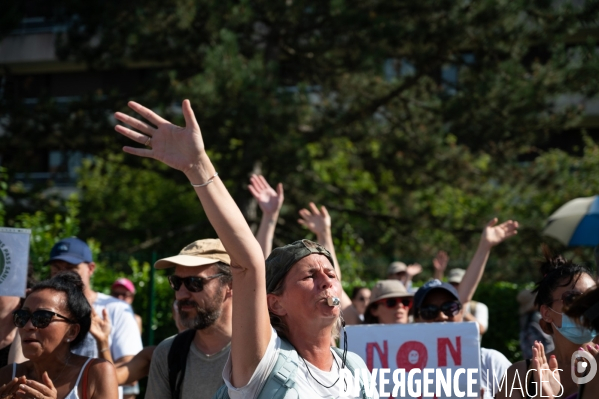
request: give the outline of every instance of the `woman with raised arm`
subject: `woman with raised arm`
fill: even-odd
[[[231,353],[223,374],[227,389],[219,391],[217,395],[244,398],[283,398],[288,392],[293,397],[338,396],[342,385],[353,386],[341,376],[341,367],[365,368],[364,363],[355,355],[347,353],[347,359],[330,348],[330,341],[337,331],[339,323],[338,298],[341,294],[341,286],[328,251],[319,245],[305,240],[274,250],[265,263],[263,253],[242,214],[220,179],[205,150],[202,136],[189,102],[185,100],[182,106],[186,126],[182,128],[174,125],[137,103],[130,102],[129,106],[155,127],[121,113],[115,113],[116,118],[137,130],[116,126],[118,132],[147,148],[124,147],[124,151],[135,155],[157,159],[185,174],[196,191],[208,218],[231,257],[231,268],[233,276],[233,320]]]
[[[62,272],[48,280],[40,282],[33,287],[21,307],[13,313],[13,320],[21,338],[23,355],[30,360],[20,364],[13,363],[0,370],[0,398],[73,399],[116,399],[118,395],[118,386],[113,365],[107,361],[76,355],[71,350],[83,341],[90,327],[91,319],[91,308],[83,292],[83,282],[75,272]]]

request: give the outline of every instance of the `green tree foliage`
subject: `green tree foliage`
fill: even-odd
[[[31,229],[30,256],[29,260],[34,269],[37,279],[42,279],[49,278],[50,273],[49,266],[44,264],[49,258],[50,252],[55,243],[63,238],[77,236],[79,232],[80,228],[78,217],[78,201],[76,197],[72,197],[65,202],[65,212],[62,214],[49,215],[42,211],[37,211],[31,214],[24,213],[17,216],[15,226],[22,228]],[[96,258],[99,252],[99,246],[97,242],[93,240],[88,240],[88,244]]]
[[[132,281],[137,288],[137,294],[133,306],[136,312],[141,315],[144,320],[144,328],[146,335],[148,327],[157,332],[153,342],[157,342],[176,333],[176,329],[172,321],[172,305],[174,298],[174,294],[164,273],[160,271],[155,271],[154,282],[154,296],[150,295],[150,275],[152,268],[148,261],[140,261],[136,258],[144,259],[145,254],[136,253],[129,255],[125,252],[119,253],[117,257],[113,252],[102,251],[100,241],[89,237],[86,241],[90,248],[96,265],[91,284],[95,290],[110,294],[110,287],[115,280],[120,277],[126,277]],[[45,265],[54,244],[61,239],[66,237],[77,236],[81,228],[79,217],[80,207],[79,199],[72,197],[66,203],[66,211],[64,215],[57,214],[52,217],[41,211],[30,214],[25,213],[18,216],[16,226],[31,229],[30,259],[36,280],[49,279],[50,273],[49,266]],[[148,321],[148,310],[152,299],[154,303],[154,312]],[[114,266],[118,261],[122,261],[118,270]]]
[[[173,254],[184,244],[213,233],[182,176],[146,160],[115,156],[126,140],[113,134],[109,112],[124,109],[127,98],[136,99],[182,124],[177,104],[190,97],[218,171],[251,222],[256,222],[245,185],[249,174],[261,170],[270,182],[285,182],[287,196],[274,244],[281,244],[306,235],[295,222],[298,210],[312,200],[330,208],[345,273],[352,282],[380,277],[391,258],[419,260],[426,267],[437,249],[446,249],[455,264],[464,264],[472,254],[481,228],[492,216],[522,221],[520,236],[494,250],[487,278],[526,281],[536,278],[533,262],[543,239],[540,234],[545,218],[563,202],[578,196],[595,194],[598,166],[597,135],[591,128],[584,134],[584,98],[593,98],[599,89],[595,26],[599,8],[597,0],[582,3],[535,1],[320,1],[152,1],[60,0],[61,18],[70,28],[58,41],[60,56],[66,61],[84,62],[94,73],[125,73],[132,78],[121,86],[106,81],[74,103],[58,105],[47,92],[35,106],[23,106],[14,80],[9,80],[0,112],[10,112],[0,142],[14,150],[5,157],[8,165],[26,168],[31,159],[19,155],[46,148],[98,155],[94,164],[84,165],[81,183],[81,236],[100,238],[105,251],[143,248]],[[566,254],[589,261],[590,251],[578,248]]]

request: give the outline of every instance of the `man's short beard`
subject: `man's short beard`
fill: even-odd
[[[194,300],[182,300],[178,301],[178,306],[181,325],[187,329],[202,330],[211,326],[219,319],[222,312],[221,308],[222,300],[221,301],[222,286],[209,303],[207,301],[205,307],[201,308]],[[197,314],[191,318],[191,313],[181,310],[183,306],[187,306],[189,305],[194,306]]]

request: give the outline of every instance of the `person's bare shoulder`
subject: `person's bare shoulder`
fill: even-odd
[[[115,394],[118,398],[118,384],[114,365],[108,361],[103,359],[94,359],[89,366],[88,377],[88,392],[90,398],[112,398]]]

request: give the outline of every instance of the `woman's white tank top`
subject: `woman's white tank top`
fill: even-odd
[[[79,399],[78,393],[78,386],[83,373],[87,365],[92,359],[93,358],[88,358],[88,359],[82,367],[75,385],[72,391],[63,398],[66,399]],[[13,380],[16,376],[16,368],[17,364],[13,362],[13,370],[12,378]]]

